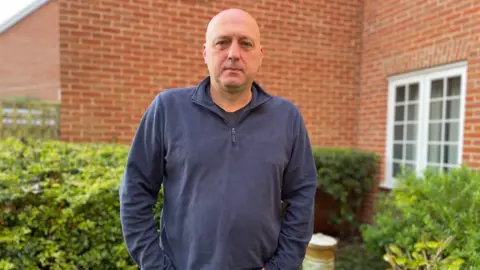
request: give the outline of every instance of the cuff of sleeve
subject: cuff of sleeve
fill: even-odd
[[[171,260],[166,253],[165,255],[164,253],[164,261],[165,265],[164,270],[176,270],[175,266],[174,266],[172,261]]]

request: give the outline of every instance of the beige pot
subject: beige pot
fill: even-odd
[[[306,251],[306,255],[302,266],[302,270],[335,270],[335,251],[337,244],[337,240],[334,238],[327,235],[320,233],[316,233],[318,234],[314,234],[308,246]]]

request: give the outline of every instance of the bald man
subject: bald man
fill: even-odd
[[[301,113],[292,102],[270,94],[254,81],[261,66],[264,52],[261,44],[259,28],[254,18],[242,10],[230,9],[217,14],[207,26],[203,55],[210,75],[194,87],[168,89],[158,94],[146,110],[133,139],[120,189],[120,209],[122,229],[128,251],[141,269],[221,270],[250,269],[299,269],[313,231],[313,210],[316,187],[316,169],[309,139]],[[164,205],[158,234],[152,209],[163,184]],[[282,215],[282,200],[285,205],[285,216]]]

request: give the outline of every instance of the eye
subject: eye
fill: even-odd
[[[253,43],[249,41],[242,41],[241,44],[242,46],[247,47],[252,47],[253,45]]]
[[[215,44],[215,45],[219,45],[222,46],[228,44],[228,40],[224,40],[226,39],[222,40],[218,40]]]

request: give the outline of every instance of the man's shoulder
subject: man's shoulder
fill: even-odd
[[[164,89],[157,94],[157,98],[170,100],[171,99],[176,99],[191,98],[193,92],[196,88],[196,86],[191,86],[187,87],[169,88]]]
[[[295,114],[299,114],[301,112],[300,111],[297,105],[291,100],[287,98],[279,96],[273,95],[271,95],[271,98],[269,102],[270,106],[277,109],[291,113]]]
[[[153,102],[159,104],[163,107],[182,106],[187,102],[191,101],[192,94],[195,90],[197,86],[191,86],[189,87],[167,88],[160,91],[155,95]]]

